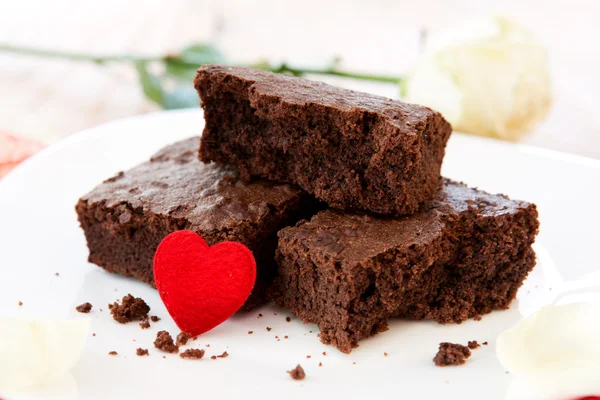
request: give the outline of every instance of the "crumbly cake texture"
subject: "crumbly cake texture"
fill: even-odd
[[[434,364],[439,367],[452,366],[456,366],[465,364],[466,360],[471,356],[471,352],[469,347],[460,344],[456,344],[447,342],[440,343],[438,352],[433,359]]]
[[[433,198],[447,141],[451,132],[451,126],[439,113],[423,106],[405,103],[369,94],[339,88],[322,83],[284,75],[236,67],[205,65],[197,73],[194,84],[200,96],[206,122],[199,152],[200,160],[239,166],[243,179],[249,180],[251,176],[295,184],[333,207],[344,209],[362,209],[384,214],[409,214],[416,211],[421,203]]]
[[[236,172],[229,168],[203,164],[196,158],[200,139],[196,137],[176,143],[161,150],[149,161],[109,179],[81,198],[76,206],[78,217],[85,234],[90,252],[89,261],[111,272],[134,277],[154,286],[153,259],[158,244],[171,232],[184,229],[195,231],[210,245],[229,240],[243,243],[253,252],[257,266],[257,280],[252,294],[242,308],[247,310],[263,302],[267,286],[271,283],[276,270],[274,255],[277,239],[276,232],[284,226],[292,225],[300,219],[313,213],[314,201],[306,193],[290,185],[259,181],[248,183],[239,180]]]
[[[492,195],[446,179],[442,178],[434,200],[419,213],[401,218],[383,218],[360,214],[346,214],[333,210],[321,211],[308,222],[304,221],[280,231],[277,255],[279,274],[274,283],[272,297],[280,305],[291,310],[307,323],[315,323],[319,326],[321,341],[334,345],[347,354],[363,339],[387,329],[387,320],[394,316],[416,319],[428,319],[443,323],[459,323],[466,319],[508,307],[522,283],[536,263],[532,246],[539,227],[536,205],[520,201],[513,201],[502,195]]]

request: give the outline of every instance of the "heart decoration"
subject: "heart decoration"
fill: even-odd
[[[158,247],[154,257],[154,271],[155,283],[161,298],[171,316],[182,331],[194,336],[207,332],[225,321],[243,305],[249,296],[254,286],[256,278],[256,263],[250,250],[240,243],[227,241],[209,247],[201,236],[191,231],[183,230],[172,233],[163,239]]]

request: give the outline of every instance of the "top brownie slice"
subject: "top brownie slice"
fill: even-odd
[[[451,127],[439,113],[428,108],[294,77],[243,68],[214,65],[207,65],[198,70],[194,83],[202,101],[206,123],[201,141],[199,157],[202,161],[236,165],[246,181],[252,176],[295,184],[334,207],[344,209],[362,209],[383,214],[403,215],[415,212],[423,202],[433,197],[439,176],[440,169]]]
[[[154,285],[153,268],[153,259],[156,248],[165,236],[174,231],[186,229],[199,233],[209,245],[228,240],[239,242],[247,246],[255,255],[257,266],[257,279],[254,291],[244,308],[248,308],[263,300],[266,289],[275,273],[274,253],[277,241],[277,231],[311,214],[315,202],[305,192],[291,185],[262,181],[246,183],[238,179],[238,174],[234,169],[201,163],[196,156],[200,138],[196,137],[166,147],[152,157],[149,161],[105,181],[79,200],[76,210],[90,250],[89,261],[113,272],[132,277]]]

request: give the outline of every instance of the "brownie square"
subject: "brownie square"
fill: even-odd
[[[433,198],[447,141],[451,132],[451,126],[440,114],[426,107],[392,100],[374,95],[334,87],[326,84],[284,75],[242,68],[213,65],[207,65],[198,70],[194,84],[201,98],[206,122],[199,152],[200,160],[239,166],[243,179],[249,180],[251,176],[295,184],[335,208],[368,210],[376,213],[397,215],[415,213],[422,203]]]
[[[304,221],[280,231],[276,257],[279,265],[278,276],[275,281],[272,296],[278,304],[291,310],[303,320],[319,325],[321,341],[334,345],[347,354],[363,339],[386,329],[388,318],[396,316],[417,319],[430,319],[442,324],[462,321],[499,309],[507,308],[536,262],[532,245],[538,230],[537,210],[535,205],[520,201],[513,201],[502,195],[494,195],[442,178],[434,200],[418,213],[400,218],[386,218],[363,214],[346,214],[333,210],[321,211],[308,222]]]
[[[109,179],[81,198],[76,206],[78,217],[85,234],[90,252],[88,260],[111,272],[134,277],[154,286],[153,259],[156,248],[165,236],[177,230],[187,229],[199,233],[209,245],[228,240],[243,243],[253,252],[257,265],[257,280],[253,292],[243,308],[248,309],[264,300],[266,288],[271,282],[276,268],[274,257],[278,230],[312,214],[315,202],[301,190],[287,184],[279,184],[263,181],[249,183],[241,182],[233,169],[203,164],[196,158],[200,138],[196,137],[169,146],[154,155],[151,160]]]

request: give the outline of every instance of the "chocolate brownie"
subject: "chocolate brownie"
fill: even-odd
[[[361,214],[346,214],[333,210],[322,211],[310,220],[282,230],[276,257],[279,264],[279,275],[275,281],[272,296],[277,303],[291,310],[305,322],[316,323],[320,328],[322,341],[336,346],[347,354],[362,339],[387,329],[387,319],[394,316],[433,320],[439,323],[459,323],[466,319],[508,307],[522,283],[536,263],[532,245],[538,230],[536,205],[520,201],[513,201],[502,195],[494,195],[442,178],[434,200],[417,214],[396,218],[387,218]]]
[[[242,68],[207,64],[197,71],[195,86],[201,98],[206,122],[199,152],[200,160],[238,166],[245,181],[253,176],[295,184],[333,207],[344,209],[362,209],[384,214],[407,214],[415,212],[421,203],[433,197],[451,127],[439,113],[426,107],[392,100],[382,97],[335,87],[322,83],[284,75]]]
[[[152,156],[151,160],[109,179],[81,198],[76,206],[78,217],[85,234],[90,251],[89,260],[111,272],[134,277],[154,286],[153,269],[153,259],[156,248],[163,238],[173,231],[188,229],[199,233],[209,245],[228,240],[240,242],[245,245],[253,252],[258,268],[257,281],[252,294],[243,308],[248,309],[264,301],[264,292],[271,281],[275,270],[274,254],[277,241],[276,232],[284,226],[296,223],[301,217],[311,215],[314,202],[306,193],[287,184],[279,184],[263,181],[248,183],[240,181],[236,172],[228,168],[202,164],[197,158],[198,136],[169,146]]]
[[[452,366],[456,366],[465,364],[466,360],[471,356],[471,352],[469,347],[460,344],[456,344],[447,342],[440,343],[438,352],[433,359],[434,364],[439,367]]]

